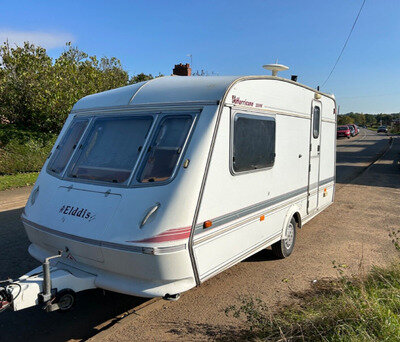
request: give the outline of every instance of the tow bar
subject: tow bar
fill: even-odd
[[[66,311],[70,309],[74,306],[75,302],[76,293],[88,289],[95,288],[95,281],[96,275],[89,273],[83,271],[59,261],[52,267],[50,261],[63,256],[60,250],[58,255],[52,256],[45,259],[41,267],[39,267],[22,276],[16,281],[10,279],[0,282],[6,284],[0,287],[0,313],[8,308],[17,311],[40,304],[48,312],[57,310]]]

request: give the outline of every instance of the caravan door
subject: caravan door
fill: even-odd
[[[311,214],[318,210],[318,193],[319,185],[320,163],[320,139],[321,141],[320,133],[322,108],[321,103],[322,102],[313,100],[311,108],[310,133],[309,160],[308,188],[307,209],[307,214]]]

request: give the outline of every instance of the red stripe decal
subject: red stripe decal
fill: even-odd
[[[178,240],[185,239],[189,238],[191,229],[191,227],[183,227],[185,228],[181,228],[171,229],[152,237],[140,240],[130,241],[126,241],[129,242],[138,243],[153,242],[151,243],[160,242],[173,241]]]

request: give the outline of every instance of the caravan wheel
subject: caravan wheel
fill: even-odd
[[[66,312],[70,310],[74,307],[76,299],[76,295],[75,292],[69,289],[65,289],[63,290],[62,290],[57,294],[55,299],[55,303],[57,303],[59,307],[59,312]]]
[[[288,257],[293,251],[295,243],[296,237],[296,233],[297,223],[293,216],[290,221],[288,223],[286,227],[286,238],[279,241],[272,245],[272,250],[274,254],[277,258],[282,259]]]

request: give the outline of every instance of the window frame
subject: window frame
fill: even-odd
[[[158,117],[158,121],[152,132],[151,136],[146,146],[145,153],[143,153],[139,166],[133,177],[130,187],[139,187],[158,186],[165,185],[173,181],[184,158],[185,153],[188,145],[191,139],[194,128],[197,123],[198,113],[194,112],[181,112],[178,114],[164,113]],[[184,142],[182,146],[182,150],[172,172],[170,177],[164,181],[152,182],[140,182],[139,179],[146,165],[145,161],[148,154],[148,148],[153,142],[160,130],[161,123],[171,117],[189,117],[190,116],[192,121],[186,137]]]
[[[75,148],[72,152],[63,170],[59,173],[52,171],[50,167],[55,159],[59,154],[58,148],[66,137],[66,135],[71,128],[74,123],[81,121],[87,121],[86,127],[85,127],[81,136],[77,142],[76,146],[79,147],[83,140],[85,136],[92,121],[93,117],[91,116],[84,116],[80,117],[74,116],[70,123],[66,129],[62,137],[61,136],[59,142],[53,149],[48,158],[48,162],[46,168],[46,172],[51,175],[59,179],[63,179],[66,173],[69,168],[71,161],[76,153],[77,149]]]
[[[152,110],[145,110],[113,112],[92,112],[74,116],[73,120],[89,120],[84,132],[81,137],[78,143],[79,146],[86,142],[92,129],[94,121],[99,118],[110,117],[135,116],[152,116],[153,120],[142,149],[128,179],[125,183],[113,183],[109,182],[68,177],[68,174],[73,166],[73,163],[77,161],[82,152],[82,149],[75,149],[61,175],[53,172],[46,167],[46,171],[49,175],[68,182],[93,185],[104,186],[112,188],[133,188],[151,186],[161,186],[172,182],[175,178],[181,165],[199,116],[203,108],[185,109],[179,110],[162,110],[158,109]],[[142,164],[148,148],[158,130],[159,125],[165,116],[192,116],[192,121],[191,126],[182,148],[182,151],[171,176],[168,180],[157,182],[141,183],[137,181],[137,175],[142,168]],[[71,127],[70,124],[65,132]]]
[[[143,146],[129,176],[125,182],[121,183],[114,183],[105,181],[97,180],[92,180],[81,178],[70,177],[69,174],[72,170],[76,164],[83,152],[83,148],[79,148],[79,150],[76,150],[73,156],[70,160],[68,167],[65,171],[63,179],[70,181],[91,184],[104,185],[118,187],[129,187],[132,180],[133,175],[136,171],[139,165],[140,165],[141,159],[147,146],[149,137],[152,135],[152,132],[157,122],[157,113],[137,113],[133,114],[123,113],[117,113],[114,115],[107,114],[103,115],[97,115],[93,117],[90,123],[90,129],[88,129],[80,145],[83,145],[87,143],[96,121],[103,119],[123,118],[136,117],[151,117],[152,121],[146,137],[144,141]]]
[[[315,104],[313,107],[312,118],[312,134],[314,139],[319,139],[320,135],[321,125],[321,107],[319,104]],[[315,115],[315,111],[317,107],[319,112],[318,119],[318,133],[319,134],[315,135],[315,122],[316,124]]]
[[[263,113],[253,111],[239,110],[231,110],[230,125],[230,132],[229,155],[229,169],[232,176],[236,176],[246,174],[259,172],[263,171],[267,171],[273,168],[275,164],[276,156],[276,143],[277,139],[276,138],[277,134],[276,129],[277,125],[276,124],[276,114],[269,112],[261,112]],[[253,118],[253,119],[273,121],[275,124],[275,133],[274,160],[273,165],[261,168],[243,171],[235,171],[233,163],[234,149],[234,131],[235,117],[241,116]]]

